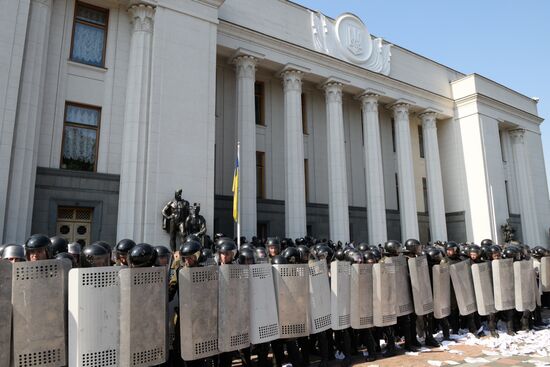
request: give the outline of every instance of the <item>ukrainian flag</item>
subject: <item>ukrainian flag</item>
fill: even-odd
[[[239,175],[239,163],[238,156],[235,163],[235,168],[234,172],[233,183],[232,189],[234,197],[233,198],[233,218],[235,222],[238,222],[238,207]]]

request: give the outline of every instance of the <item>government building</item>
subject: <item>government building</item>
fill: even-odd
[[[339,241],[366,241],[374,245],[392,239],[479,241],[486,238],[504,242],[503,226],[507,224],[515,230],[515,238],[533,246],[549,244],[550,205],[536,100],[477,74],[466,75],[371,34],[361,19],[346,12],[335,19],[286,0],[152,0],[148,1],[86,0],[14,0],[3,3],[0,22],[0,243],[23,242],[32,233],[57,234],[84,244],[101,239],[113,243],[123,238],[167,246],[169,235],[163,230],[161,210],[179,188],[189,203],[199,203],[211,236],[219,231],[234,237],[237,231],[232,217],[233,177],[239,141],[241,235],[299,237],[307,235]]]

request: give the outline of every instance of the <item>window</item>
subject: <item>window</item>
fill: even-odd
[[[510,201],[510,197],[509,184],[508,180],[505,180],[505,187],[506,199],[508,210],[508,216],[509,216],[511,212]]]
[[[424,153],[424,147],[423,143],[424,143],[423,137],[423,133],[422,126],[419,125],[418,128],[419,147],[419,149],[421,158],[425,158]]]
[[[394,152],[396,152],[395,132],[395,125],[393,117],[391,120],[392,138],[393,153]]]
[[[307,112],[306,97],[305,93],[302,93],[301,96],[301,104],[302,118],[302,122],[303,134],[307,135],[308,133],[308,129]]]
[[[399,174],[395,173],[395,185],[397,201],[397,209],[399,212],[400,208],[399,192],[399,188],[398,175]]]
[[[70,59],[73,61],[100,67],[104,67],[109,11],[105,9],[83,3],[77,2],[75,8]]]
[[[427,181],[425,177],[422,178],[423,196],[424,208],[424,212],[428,213],[429,211],[428,200],[428,196]]]
[[[265,90],[263,82],[255,82],[255,121],[257,125],[265,126],[265,115],[264,111],[265,107],[265,96],[264,92]]]
[[[309,202],[309,172],[308,159],[304,159],[304,169],[305,187],[305,198],[306,202]]]
[[[261,199],[265,198],[265,152],[256,152],[256,171],[257,175],[256,179],[257,185],[257,198],[261,198]]]
[[[82,247],[85,246],[91,242],[91,229],[93,214],[93,208],[77,207],[69,207],[59,206],[57,212],[56,234],[64,238],[69,242],[78,242]]]
[[[63,169],[87,171],[96,171],[98,139],[101,111],[100,107],[95,107],[71,103],[67,103],[65,110],[65,117],[63,133],[63,141],[60,167]]]
[[[364,122],[363,113],[361,113],[361,130],[362,146],[366,145],[365,144],[364,137]]]
[[[268,223],[264,222],[258,222],[257,225],[257,232],[256,234],[259,239],[267,239],[268,235]]]

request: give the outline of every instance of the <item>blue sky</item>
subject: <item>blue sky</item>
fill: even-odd
[[[295,2],[333,17],[345,12],[354,13],[364,21],[371,34],[443,64],[466,74],[477,73],[528,96],[541,98],[538,105],[539,116],[546,120],[541,126],[547,176],[550,171],[550,0],[463,0],[459,1],[433,0],[294,0]]]

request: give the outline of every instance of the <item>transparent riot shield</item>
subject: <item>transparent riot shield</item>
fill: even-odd
[[[477,310],[476,302],[473,283],[471,269],[470,261],[466,260],[450,265],[450,274],[459,309],[459,313],[463,316],[469,315]]]
[[[273,273],[271,264],[256,264],[250,266],[250,291],[249,295],[250,303],[250,339],[252,344],[266,343],[279,338],[279,327],[277,307],[273,277]]]
[[[414,307],[411,292],[411,288],[408,271],[407,260],[405,256],[399,255],[401,256],[385,257],[384,261],[388,263],[394,264],[395,269],[396,289],[396,311],[397,317],[403,316],[411,313],[414,311]]]
[[[486,263],[472,264],[471,268],[474,287],[474,291],[476,299],[476,304],[478,312],[482,317],[496,312],[494,298],[492,274],[492,267],[490,262],[484,262]]]
[[[319,261],[309,261],[309,270],[310,274],[309,279],[309,299],[310,303],[309,307],[310,327],[310,333],[315,334],[330,329],[331,325],[331,295],[329,283],[327,263],[323,260]]]
[[[513,263],[514,273],[515,306],[516,310],[522,312],[527,310],[534,311],[536,304],[536,297],[533,286],[535,273],[532,264],[532,260],[524,260],[522,261],[517,261]]]
[[[350,287],[351,265],[349,261],[333,261],[331,264],[331,326],[332,330],[341,330],[350,327]]]
[[[219,266],[219,288],[218,311],[218,346],[220,352],[228,352],[245,348],[250,346],[249,327],[250,322],[249,303],[249,285],[250,273],[248,265],[243,265],[232,264]]]
[[[500,259],[491,261],[493,280],[493,286],[495,305],[495,309],[498,311],[510,310],[515,308],[514,274],[513,263],[513,259]]]
[[[11,300],[12,294],[12,266],[10,262],[0,260],[0,347],[0,366],[9,366],[10,362],[10,356],[12,347],[11,343],[12,313],[12,304]]]
[[[351,314],[351,327],[355,329],[360,329],[369,328],[374,326],[373,315],[373,285],[372,264],[353,264],[351,271],[351,287],[350,292]]]
[[[396,289],[395,268],[394,264],[388,263],[379,263],[373,265],[373,307],[374,325],[377,327],[381,327],[393,325],[397,324],[396,303]]]
[[[309,335],[308,307],[309,305],[309,269],[307,264],[287,264],[283,265],[273,265],[273,270],[275,289],[276,294],[281,338],[296,338]]]
[[[417,256],[419,257],[408,258],[408,264],[412,289],[412,294],[414,303],[415,313],[419,316],[433,312],[434,306],[432,290],[427,260],[426,256]]]
[[[433,281],[434,314],[435,319],[441,319],[451,315],[451,294],[450,271],[448,262],[443,264],[435,265],[432,267]]]

